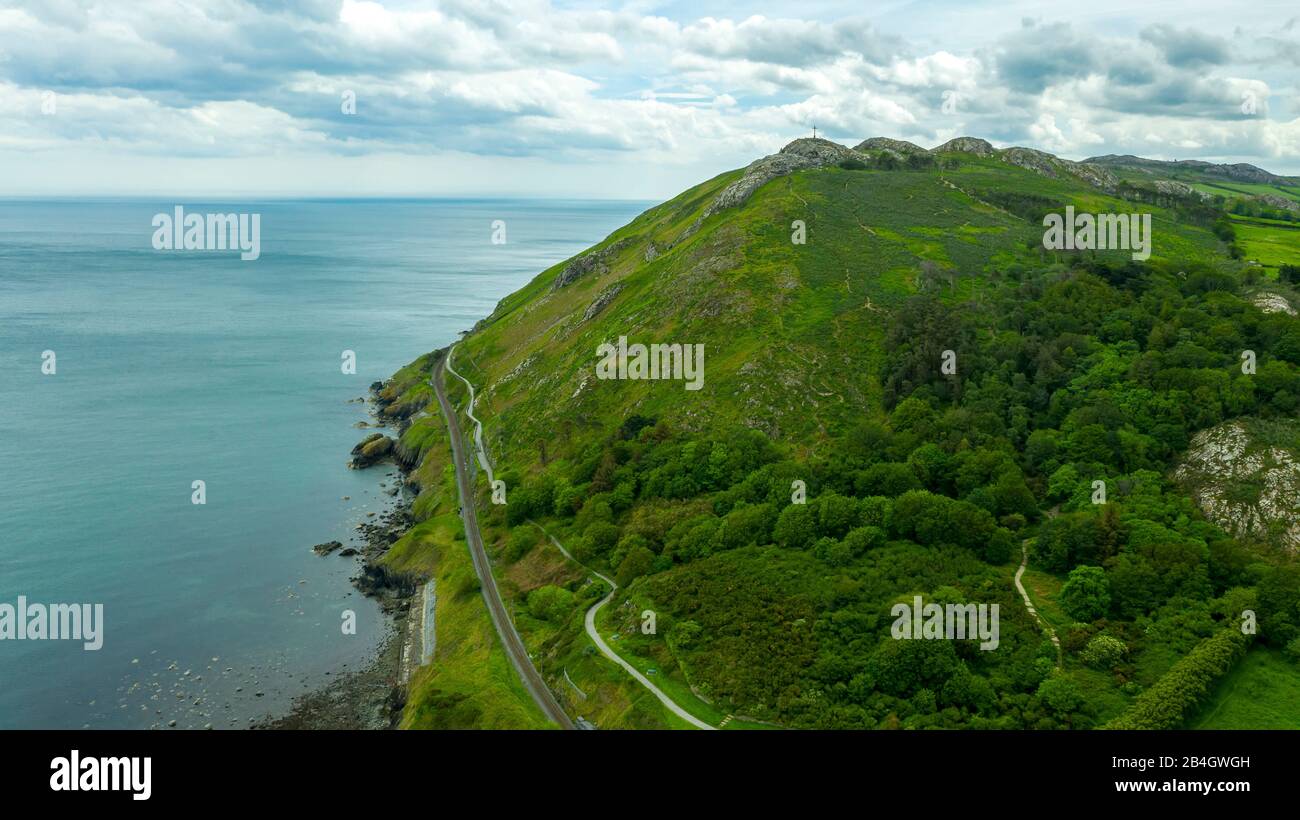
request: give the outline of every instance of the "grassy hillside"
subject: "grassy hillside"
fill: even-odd
[[[1255,305],[1258,288],[1294,295],[1274,272],[1249,264],[1225,201],[1135,177],[1019,149],[999,152],[976,140],[956,140],[940,152],[848,148],[802,139],[745,169],[721,175],[643,214],[584,254],[555,266],[505,300],[456,347],[456,366],[477,388],[487,446],[510,493],[506,506],[480,502],[488,542],[521,631],[555,692],[573,690],[568,708],[602,726],[674,726],[677,722],[593,648],[582,631],[582,614],[604,591],[536,533],[535,521],[558,535],[581,563],[616,577],[621,588],[601,622],[697,716],[751,726],[1081,728],[1150,715],[1189,714],[1200,702],[1164,703],[1177,678],[1232,662],[1213,639],[1250,609],[1258,615],[1257,643],[1278,652],[1300,640],[1300,570],[1288,551],[1231,537],[1232,526],[1211,524],[1170,474],[1196,433],[1236,418],[1259,419],[1250,429],[1273,429],[1300,406],[1300,319]],[[1050,251],[1043,248],[1043,217],[1067,207],[1094,213],[1151,214],[1152,258],[1134,262],[1129,251]],[[1001,642],[990,652],[969,640],[902,641],[891,638],[892,606],[919,595],[937,603],[998,605]],[[690,392],[681,381],[597,379],[597,347],[621,337],[630,342],[704,344],[704,387]],[[1011,586],[1023,541],[1031,548],[1030,587],[1062,642],[1062,662]],[[1290,248],[1290,226],[1263,224],[1271,240]],[[1241,351],[1256,353],[1258,370],[1242,373]],[[653,635],[637,628],[646,610],[656,614]]]

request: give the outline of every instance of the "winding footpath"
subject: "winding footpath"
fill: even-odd
[[[1062,666],[1062,647],[1053,627],[1043,618],[1039,615],[1021,581],[1022,576],[1026,569],[1028,557],[1027,550],[1027,541],[1022,546],[1022,561],[1014,577],[1014,584],[1022,598],[1028,611],[1034,618],[1053,643],[1056,649],[1057,657],[1057,668]]]
[[[460,445],[459,429],[441,383],[441,370],[444,364],[448,371],[464,382],[469,392],[468,416],[475,423],[474,440],[478,462],[488,476],[490,485],[495,479],[482,442],[482,422],[474,415],[475,393],[473,385],[455,369],[452,360],[455,347],[454,343],[435,368],[432,380],[453,440],[457,479],[468,541],[475,545],[475,565],[478,570],[479,551],[483,553],[486,576],[480,572],[486,599],[490,583],[493,599],[500,608],[513,639],[522,644],[501,603],[481,539],[473,509],[467,473]],[[586,567],[576,560],[559,541],[540,525],[532,522],[569,559],[610,586],[609,593],[585,612],[585,630],[601,654],[621,667],[655,696],[674,714],[697,728],[711,730],[716,728],[700,720],[679,705],[634,667],[612,650],[600,635],[595,624],[596,615],[613,597],[618,587],[612,579]],[[531,673],[541,680],[525,649],[523,656]],[[543,683],[542,688],[553,704],[555,700]],[[506,638],[498,623],[498,632],[506,644]],[[561,723],[567,728],[573,728],[572,723]],[[521,677],[526,677],[520,668]],[[494,609],[493,620],[497,617]]]
[[[476,573],[480,581],[482,594],[499,637],[520,678],[537,704],[548,717],[564,729],[575,729],[574,724],[561,707],[535,667],[502,601],[480,533],[463,448],[459,424],[442,385],[443,366],[463,380],[450,366],[451,349],[447,356],[440,359],[433,372],[431,380],[447,426],[452,447],[462,518]],[[471,385],[469,416],[476,424],[475,441],[479,449],[479,458],[490,478],[492,474],[484,456],[481,445],[482,424],[473,416],[473,389]]]

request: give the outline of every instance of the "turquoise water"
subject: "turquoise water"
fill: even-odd
[[[448,343],[539,271],[594,243],[644,209],[648,203],[454,200],[211,202],[0,200],[0,602],[104,604],[103,649],[86,652],[79,641],[0,640],[0,727],[236,726],[286,709],[294,697],[364,663],[387,629],[377,606],[352,590],[356,559],[314,556],[310,546],[333,538],[347,542],[356,524],[389,500],[380,487],[392,467],[346,470],[349,448],[367,432],[353,426],[368,417],[365,405],[351,401],[419,355]],[[262,258],[244,263],[235,252],[153,251],[151,218],[180,204],[194,212],[260,212]],[[356,351],[357,374],[341,373],[342,351]],[[206,505],[190,503],[194,480],[206,482]],[[506,222],[506,245],[491,243],[493,220]],[[42,352],[56,353],[56,374],[41,374]],[[356,635],[342,634],[343,611],[356,612]]]

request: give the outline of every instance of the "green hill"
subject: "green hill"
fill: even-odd
[[[619,634],[628,655],[705,714],[737,715],[780,726],[1030,728],[1099,726],[1178,687],[1160,680],[1197,664],[1196,646],[1255,610],[1260,641],[1300,655],[1300,573],[1289,553],[1237,540],[1205,517],[1169,475],[1196,433],[1235,418],[1295,417],[1300,398],[1300,321],[1284,311],[1263,312],[1251,297],[1260,287],[1300,305],[1280,269],[1250,265],[1224,203],[1156,170],[1069,162],[1028,148],[999,149],[964,137],[931,151],[880,138],[851,149],[823,140],[799,140],[741,170],[724,173],[641,215],[583,254],[550,268],[504,301],[456,346],[456,368],[475,384],[487,448],[509,492],[509,504],[480,503],[497,570],[516,599],[517,623],[553,690],[601,694],[569,706],[607,726],[677,726],[628,676],[594,655],[581,621],[596,592],[527,522],[540,521],[585,565],[616,577],[622,587],[599,627]],[[1001,636],[991,652],[971,640],[894,640],[892,607],[918,595],[937,603],[998,605]],[[1136,262],[1130,249],[1078,251],[1044,249],[1044,215],[1074,212],[1151,215],[1151,256]],[[703,385],[690,391],[681,379],[601,379],[598,349],[620,341],[704,346]],[[1063,664],[1011,584],[1024,541],[1039,584],[1055,588]],[[419,406],[427,357],[384,388],[395,407]],[[1263,226],[1273,241],[1294,249],[1289,226]],[[641,634],[638,613],[655,612],[657,633]],[[1257,371],[1243,374],[1241,353],[1257,355]],[[1182,714],[1198,704],[1178,703],[1160,713]]]

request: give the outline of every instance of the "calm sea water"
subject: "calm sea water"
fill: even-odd
[[[286,710],[294,697],[366,662],[387,629],[378,608],[351,588],[356,559],[314,556],[310,546],[333,538],[347,542],[357,523],[389,501],[379,485],[393,469],[346,470],[348,450],[366,432],[353,427],[368,414],[354,399],[419,355],[448,343],[540,270],[594,243],[644,209],[649,203],[454,200],[216,202],[0,200],[0,603],[98,603],[104,606],[104,647],[87,652],[75,641],[0,640],[0,727],[238,726]],[[262,258],[245,263],[233,252],[153,251],[151,218],[180,204],[194,212],[260,212]],[[357,635],[343,635],[340,619],[349,608],[357,615]],[[341,374],[342,351],[356,351],[357,374]],[[206,505],[190,503],[194,480],[206,481]],[[505,221],[507,244],[492,245],[492,221]],[[57,374],[40,372],[45,350],[56,353]]]

